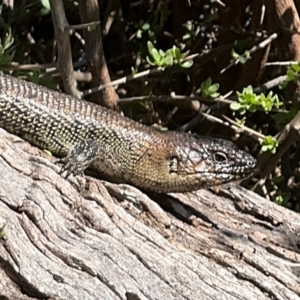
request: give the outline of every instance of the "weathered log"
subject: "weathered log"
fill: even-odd
[[[59,166],[54,164],[54,158],[14,136],[0,129],[0,227],[4,235],[0,243],[0,299],[189,299],[300,299],[300,215],[272,203],[247,190],[235,185],[220,188],[218,192],[211,190],[201,190],[196,193],[160,195],[148,195],[131,186],[106,182],[88,176],[65,179],[57,173]]]

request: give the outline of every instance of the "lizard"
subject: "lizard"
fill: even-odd
[[[77,99],[71,96],[4,74],[0,72],[0,127],[42,149],[50,151],[55,155],[62,158],[63,166],[60,173],[66,173],[66,177],[72,174],[82,174],[87,167],[140,188],[158,193],[187,192],[218,185],[248,177],[256,170],[256,159],[227,140],[182,132],[170,131],[160,131],[156,129],[142,124],[96,104]]]

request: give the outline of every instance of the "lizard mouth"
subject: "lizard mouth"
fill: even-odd
[[[233,180],[235,180],[244,179],[251,176],[254,172],[253,170],[242,170],[244,171],[234,173],[226,172],[205,172],[201,173],[201,177],[202,176],[207,180],[213,181],[216,180],[220,181],[220,185],[223,181],[223,183]]]

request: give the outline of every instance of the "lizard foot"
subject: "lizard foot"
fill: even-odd
[[[64,163],[64,165],[59,173],[61,175],[66,172],[65,178],[68,178],[71,174],[75,175],[84,175],[84,171],[96,158],[98,154],[98,145],[95,141],[91,139],[87,139],[82,141],[73,148],[68,155],[68,156],[59,160],[58,163]]]

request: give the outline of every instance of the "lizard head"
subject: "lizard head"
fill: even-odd
[[[189,135],[186,139],[184,135],[180,145],[175,146],[176,151],[170,159],[169,169],[170,173],[176,173],[177,180],[180,186],[184,181],[186,186],[189,185],[189,190],[195,190],[206,187],[218,185],[232,181],[239,180],[250,176],[256,170],[256,160],[249,154],[244,151],[239,149],[236,145],[231,142],[226,140],[208,137],[204,137],[195,135]]]

